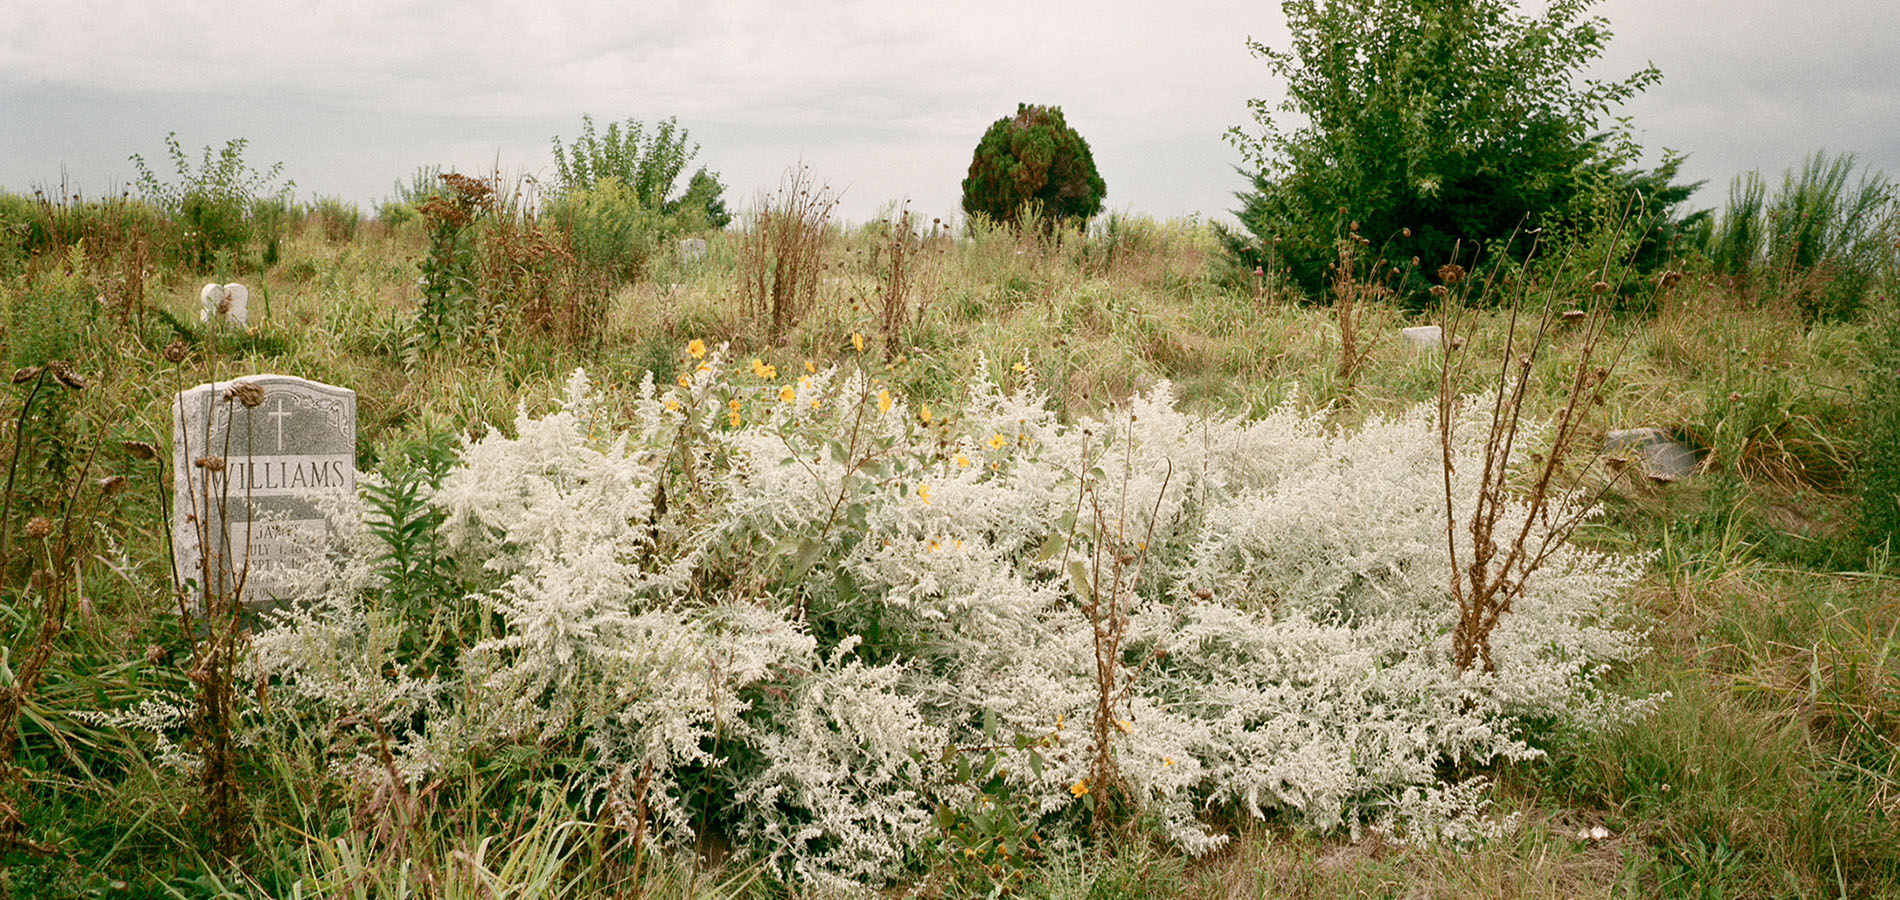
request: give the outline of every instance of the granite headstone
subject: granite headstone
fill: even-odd
[[[275,593],[274,574],[319,548],[331,525],[320,505],[321,494],[355,494],[356,392],[292,376],[263,374],[198,386],[176,395],[174,406],[174,546],[180,577],[216,591],[241,590],[247,604],[271,603]]]

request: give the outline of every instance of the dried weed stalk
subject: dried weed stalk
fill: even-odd
[[[1453,638],[1454,659],[1460,671],[1494,671],[1490,637],[1534,574],[1557,552],[1592,510],[1617,473],[1610,470],[1591,496],[1579,496],[1574,488],[1602,459],[1601,447],[1585,448],[1582,443],[1585,415],[1605,400],[1610,376],[1628,342],[1605,352],[1610,281],[1629,277],[1628,266],[1613,274],[1614,245],[1590,289],[1595,301],[1582,316],[1564,314],[1556,276],[1540,288],[1522,275],[1501,286],[1498,267],[1493,268],[1482,293],[1508,291],[1505,337],[1493,380],[1494,389],[1477,490],[1466,520],[1461,521],[1454,500],[1455,429],[1465,366],[1471,364],[1479,320],[1471,311],[1472,280],[1454,263],[1440,269],[1441,285],[1432,290],[1442,303],[1439,426],[1442,452],[1447,544],[1452,566],[1451,591],[1460,614]],[[1576,361],[1559,383],[1564,401],[1553,421],[1548,446],[1531,455],[1527,489],[1515,489],[1511,460],[1527,436],[1526,402],[1537,379],[1536,364],[1561,324],[1577,330]],[[1461,524],[1469,534],[1469,554],[1461,552],[1457,531]],[[1534,320],[1526,321],[1526,307],[1541,304]],[[1521,521],[1508,514],[1515,507],[1523,511]]]
[[[840,199],[828,186],[814,182],[809,168],[800,164],[787,172],[776,195],[760,195],[749,227],[740,244],[740,275],[747,304],[768,323],[769,340],[781,340],[815,302],[824,265],[827,224]]]
[[[35,694],[74,606],[80,566],[93,552],[81,545],[93,531],[85,525],[96,519],[102,499],[122,492],[127,481],[121,476],[101,481],[86,510],[79,508],[95,454],[89,453],[69,484],[61,486],[57,519],[45,516],[31,517],[24,529],[29,560],[16,595],[25,643],[20,647],[0,647],[0,660],[8,661],[11,676],[0,687],[0,851],[21,850],[44,855],[54,850],[22,836],[24,822],[15,794],[24,782],[24,771],[14,764],[22,709]],[[13,384],[33,383],[21,405],[9,459],[4,499],[0,501],[0,591],[5,591],[14,570],[10,528],[17,475],[31,409],[49,383],[70,390],[82,390],[87,383],[67,363],[55,361],[15,372]]]

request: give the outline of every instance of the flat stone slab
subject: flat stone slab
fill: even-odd
[[[1637,463],[1645,476],[1657,481],[1672,482],[1692,475],[1700,463],[1694,449],[1678,441],[1661,428],[1647,427],[1610,431],[1605,438],[1605,453],[1613,457],[1626,457]]]
[[[323,495],[355,495],[356,392],[287,375],[261,374],[226,382],[203,384],[177,394],[174,403],[174,552],[180,579],[199,584],[199,590],[239,591],[248,606],[267,605],[274,600],[273,574],[322,550],[331,523],[321,507]]]
[[[1439,349],[1442,345],[1442,328],[1436,324],[1403,328],[1400,333],[1401,339],[1408,344],[1421,349]]]

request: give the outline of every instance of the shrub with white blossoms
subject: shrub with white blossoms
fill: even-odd
[[[1009,392],[979,371],[958,411],[912,409],[867,373],[830,369],[785,378],[759,360],[740,367],[695,343],[690,372],[663,389],[647,378],[614,423],[583,373],[576,373],[560,410],[470,443],[434,497],[457,559],[496,586],[478,597],[487,631],[463,636],[458,665],[413,677],[392,661],[360,579],[313,580],[306,608],[258,636],[256,670],[285,702],[428,720],[401,733],[404,774],[419,779],[460,756],[508,745],[563,746],[596,796],[624,794],[636,775],[655,833],[680,842],[710,824],[800,881],[831,887],[876,885],[936,837],[933,806],[968,801],[973,790],[934,762],[987,745],[984,720],[1035,740],[1000,767],[1032,816],[1080,825],[1099,734],[1107,734],[1122,792],[1161,818],[1172,841],[1197,854],[1223,841],[1203,819],[1233,811],[1330,828],[1376,827],[1407,839],[1463,838],[1492,831],[1481,780],[1443,783],[1444,766],[1536,757],[1534,723],[1594,728],[1642,713],[1648,703],[1606,690],[1606,674],[1641,651],[1617,600],[1639,574],[1639,560],[1568,547],[1536,574],[1492,638],[1495,671],[1460,673],[1451,661],[1452,605],[1436,411],[1420,409],[1337,434],[1291,402],[1256,420],[1212,419],[1178,411],[1167,384],[1095,419],[1059,422],[1026,374]],[[1120,628],[1119,659],[1098,660],[1099,628]],[[1475,460],[1483,429],[1465,426],[1457,460]],[[1475,494],[1475,463],[1454,468],[1454,493]],[[1108,665],[1111,729],[1093,728]],[[1090,619],[1087,597],[1111,602]]]

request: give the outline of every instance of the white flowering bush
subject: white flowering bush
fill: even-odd
[[[1648,703],[1608,691],[1605,675],[1641,652],[1640,637],[1617,612],[1641,561],[1567,547],[1536,573],[1492,638],[1496,669],[1461,673],[1451,661],[1452,603],[1436,410],[1412,411],[1338,434],[1291,402],[1256,420],[1212,419],[1179,411],[1166,384],[1092,420],[1060,422],[1023,371],[1010,391],[979,371],[958,410],[913,409],[867,372],[831,369],[784,376],[762,361],[740,366],[694,342],[690,372],[663,389],[650,378],[612,404],[577,372],[560,410],[469,443],[435,495],[449,545],[465,571],[482,573],[481,630],[463,636],[455,666],[421,671],[391,657],[386,613],[367,608],[377,570],[338,553],[328,574],[312,573],[303,603],[257,637],[254,671],[280,703],[317,714],[381,720],[410,779],[502,747],[561,748],[590,797],[643,810],[653,834],[683,842],[712,827],[801,882],[836,889],[877,885],[937,839],[936,808],[969,805],[975,789],[936,761],[998,750],[993,734],[1020,735],[996,769],[1031,817],[1075,827],[1109,790],[1160,817],[1170,838],[1193,854],[1222,843],[1208,819],[1234,813],[1341,829],[1377,828],[1407,840],[1465,839],[1495,832],[1481,779],[1444,783],[1440,772],[1538,756],[1538,727],[1594,728],[1642,713]],[[1457,446],[1453,495],[1473,496],[1477,446]]]

